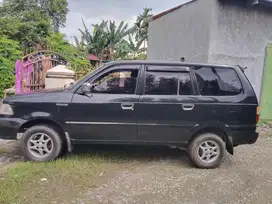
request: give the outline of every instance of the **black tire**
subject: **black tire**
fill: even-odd
[[[22,138],[21,141],[21,147],[23,151],[25,159],[32,161],[39,162],[43,162],[55,160],[60,154],[62,150],[62,140],[60,136],[56,130],[52,127],[45,125],[38,125],[30,128],[24,133]],[[51,152],[44,156],[38,156],[32,152],[34,151],[30,151],[28,147],[28,142],[30,138],[34,135],[39,133],[42,134],[46,134],[46,137],[48,137],[51,139],[50,143],[52,143],[51,146]]]
[[[189,145],[188,151],[190,159],[197,168],[210,169],[216,168],[219,167],[221,163],[225,156],[226,150],[225,143],[220,136],[217,135],[212,133],[206,133],[199,135],[194,139],[193,139]],[[204,162],[200,157],[199,154],[200,154],[202,150],[198,148],[205,142],[207,142],[211,144],[217,144],[219,148],[217,152],[218,156],[214,156],[214,158],[209,161]],[[203,157],[206,158],[207,160],[207,157]]]

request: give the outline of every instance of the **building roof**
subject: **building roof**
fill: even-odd
[[[176,10],[183,6],[184,5],[195,1],[197,0],[191,0],[189,1],[188,1],[184,3],[173,8],[167,10],[158,14],[154,15],[153,14],[152,20],[155,20]],[[245,0],[243,1],[248,2],[252,5],[262,5],[270,7],[272,7],[272,0]]]
[[[88,60],[95,61],[100,61],[100,59],[94,55],[93,54],[89,54],[88,56]]]
[[[159,18],[172,12],[178,9],[182,6],[191,2],[195,1],[196,0],[192,0],[188,1],[173,8],[171,8],[165,11],[155,15],[153,15],[152,20],[155,20]]]

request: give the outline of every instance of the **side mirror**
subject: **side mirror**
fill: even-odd
[[[87,94],[91,92],[92,86],[90,83],[86,82],[87,83],[83,83],[81,87],[81,91],[83,94]]]

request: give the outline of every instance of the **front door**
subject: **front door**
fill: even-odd
[[[144,92],[140,99],[138,114],[139,128],[138,126],[139,138],[140,141],[159,143],[164,142],[178,142],[182,143],[187,142],[188,138],[189,138],[191,129],[197,124],[197,120],[195,112],[195,105],[197,102],[197,98],[194,94],[190,73],[187,69],[178,67],[173,69],[167,66],[155,68],[149,66],[146,71],[145,78]]]
[[[139,97],[136,93],[136,90],[139,70],[138,70],[136,65],[133,67],[116,67],[106,71],[93,79],[89,81],[93,86],[91,93],[87,95],[78,94],[74,94],[70,108],[72,111],[69,122],[69,132],[73,140],[88,140],[100,142],[115,141],[115,142],[130,141],[137,141],[137,116],[136,112],[139,101]]]

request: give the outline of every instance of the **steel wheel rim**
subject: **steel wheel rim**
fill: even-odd
[[[51,137],[44,133],[35,133],[37,134],[33,134],[29,139],[27,143],[27,148],[30,153],[34,156],[39,158],[43,158],[46,157],[52,153],[54,147],[53,142],[53,141],[51,138]]]
[[[215,141],[209,140],[207,141],[205,141],[199,145],[197,153],[200,160],[205,163],[210,163],[214,162],[219,158],[220,154],[220,146]]]

